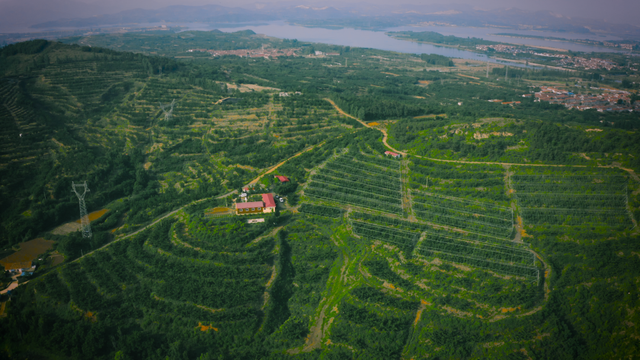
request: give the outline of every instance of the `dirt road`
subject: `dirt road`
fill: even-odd
[[[249,183],[248,185],[252,185],[255,184],[264,176],[271,173],[290,160],[301,155],[306,152],[310,151],[325,144],[327,142],[325,141],[324,141],[320,143],[309,147],[284,160],[276,165],[272,167],[264,173],[260,175]]]
[[[479,161],[452,160],[431,158],[418,155],[412,155],[420,158],[435,161],[447,162],[454,163],[475,164],[500,165],[505,166],[522,166],[545,167],[579,167],[586,168],[586,165],[575,165],[553,164],[518,163],[489,162]],[[383,134],[383,142],[386,147],[393,151],[406,156],[407,153],[398,150],[389,145],[387,141],[388,137],[386,130],[370,126],[363,121],[345,112],[336,105],[331,99],[325,98],[325,100],[332,104],[339,113],[343,115],[351,118],[359,122],[366,127],[370,128],[374,128]],[[622,166],[608,165],[599,165],[598,168],[618,168],[629,173],[632,178],[638,182],[640,182],[640,177],[631,169],[623,168]]]
[[[382,132],[383,136],[383,140],[382,140],[385,146],[395,152],[401,154],[406,157],[407,153],[398,150],[390,146],[387,141],[388,137],[386,130],[378,128],[373,127],[369,125],[363,121],[345,112],[336,105],[335,102],[330,99],[326,98],[323,100],[325,100],[332,104],[337,111],[341,114],[345,116],[353,119],[357,121],[363,125],[368,128],[374,128],[379,131]]]
[[[104,245],[103,246],[85,254],[70,262],[71,263],[78,261],[84,257],[89,255],[95,252],[105,248],[115,243],[128,238],[134,236],[147,229],[155,225],[163,220],[172,216],[187,207],[210,199],[211,198],[207,198],[194,201],[177,209],[170,212],[158,218],[151,223],[138,230],[137,230],[132,233],[117,238],[113,241]]]

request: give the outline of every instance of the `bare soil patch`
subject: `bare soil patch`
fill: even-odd
[[[89,214],[88,213],[89,221],[92,222],[98,219],[110,210],[108,209],[103,209],[96,211]],[[76,223],[81,223],[81,219],[77,219],[79,220],[76,220]]]
[[[70,223],[64,224],[57,227],[51,231],[52,234],[57,235],[65,235],[70,233],[76,231],[80,230],[82,224],[74,222]]]
[[[55,253],[50,256],[51,262],[51,266],[56,266],[64,262],[64,256],[60,254]]]
[[[23,262],[30,262],[37,258],[37,256],[49,250],[53,247],[54,241],[50,240],[46,240],[43,238],[37,238],[20,244],[20,249],[19,251],[4,258],[0,260],[0,264],[4,265],[9,264]]]

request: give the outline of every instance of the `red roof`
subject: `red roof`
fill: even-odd
[[[389,151],[385,151],[385,153],[386,155],[399,156],[399,154]]]
[[[287,177],[279,175],[276,175],[276,178],[281,182],[286,182],[290,181]]]
[[[266,208],[275,207],[276,205],[273,197],[271,193],[265,193],[267,194],[262,194],[262,198]]]
[[[256,208],[262,208],[264,205],[262,201],[253,201],[255,202],[237,203],[236,205],[236,209]]]

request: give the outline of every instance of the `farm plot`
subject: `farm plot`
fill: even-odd
[[[49,250],[53,247],[54,242],[43,238],[37,238],[20,244],[20,250],[0,260],[0,265],[7,267],[6,266],[16,263],[23,263],[28,262],[30,263],[37,258],[37,256],[44,253]]]
[[[342,209],[333,207],[305,203],[300,206],[299,211],[300,213],[313,215],[326,217],[333,218],[339,218],[343,216],[344,212]]]
[[[50,137],[50,130],[45,126],[37,122],[35,114],[32,110],[21,105],[20,99],[21,95],[21,91],[17,85],[6,81],[0,81],[0,168],[4,168],[10,163],[17,163],[23,165],[33,162],[40,157],[45,156],[51,146],[49,141]],[[7,185],[10,180],[10,176],[0,177],[0,184]]]
[[[447,252],[436,249],[432,249],[424,247],[416,248],[416,253],[428,257],[475,267],[491,271],[500,274],[524,277],[531,280],[538,280],[539,276],[539,271],[536,267],[519,265],[496,261],[490,258],[483,258],[476,256],[463,254],[455,252]]]
[[[405,254],[410,255],[412,252],[421,235],[421,232],[410,231],[364,222],[356,221],[352,221],[351,226],[355,234],[365,239],[382,241],[399,247]]]
[[[535,258],[533,253],[520,245],[505,242],[501,244],[488,242],[489,237],[468,237],[459,233],[440,230],[433,231],[427,230],[424,238],[414,252],[422,256],[484,269],[499,274],[524,277],[530,280],[538,280],[539,271],[535,264]]]
[[[628,210],[627,180],[624,176],[614,175],[565,175],[553,174],[551,175],[513,175],[510,180],[520,209],[521,217],[525,223],[533,225],[596,226],[619,227],[623,228],[631,223],[631,216]]]
[[[130,239],[116,243],[46,276],[44,281],[34,281],[39,296],[52,297],[66,302],[71,301],[84,312],[110,313],[121,321],[136,321],[142,323],[152,323],[161,328],[176,328],[190,333],[200,322],[215,327],[221,337],[249,334],[255,331],[265,316],[260,310],[264,305],[267,284],[272,275],[275,242],[264,239],[255,245],[247,246],[255,237],[271,230],[272,222],[248,225],[243,220],[233,218],[205,220],[186,217],[179,223],[164,222]]]
[[[380,211],[398,214],[402,213],[402,198],[400,174],[398,168],[386,167],[369,161],[369,157],[362,156],[358,158],[349,155],[345,155],[331,162],[327,163],[320,173],[313,176],[309,185],[305,191],[306,196],[326,201],[353,205]]]
[[[448,230],[443,228],[436,228],[430,225],[377,215],[358,212],[351,212],[350,217],[354,233],[369,239],[379,240],[400,246],[404,245],[406,249],[415,247],[413,254],[429,258],[437,258],[441,260],[476,267],[505,275],[521,276],[530,279],[538,279],[538,270],[535,266],[535,259],[533,253],[521,245],[504,239],[482,234]],[[416,234],[423,234],[423,239],[416,244],[417,238],[412,238]]]
[[[426,221],[447,226],[507,239],[511,234],[513,230],[513,213],[511,209],[486,202],[482,202],[415,191],[411,191],[412,199],[412,206],[417,217]]]
[[[503,262],[511,264],[527,265],[532,266],[535,261],[533,253],[522,248],[502,246],[499,245],[476,243],[461,240],[455,236],[447,236],[440,233],[426,233],[425,239],[421,242],[419,250],[437,251],[475,258],[490,259],[494,261]]]
[[[507,206],[510,198],[506,195],[505,180],[505,169],[500,165],[458,164],[451,164],[416,158],[411,158],[411,163],[409,164],[410,188],[418,190],[441,194],[442,195],[491,201],[499,205]]]

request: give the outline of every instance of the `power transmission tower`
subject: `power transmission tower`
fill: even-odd
[[[85,181],[83,184],[76,184],[72,181],[72,188],[79,200],[79,205],[81,221],[81,227],[82,233],[84,238],[89,238],[92,236],[91,231],[90,224],[86,208],[85,197],[86,193],[90,191]],[[78,192],[81,187],[83,189],[82,193]]]
[[[489,62],[487,62],[486,77],[489,78]]]
[[[164,115],[165,121],[169,121],[171,119],[173,110],[174,109],[175,99],[174,99],[170,105],[170,110],[167,111],[166,108],[167,106],[164,105],[160,102],[159,104],[161,109],[164,113]]]
[[[509,68],[507,64],[506,68],[505,77],[505,81],[509,80],[508,79],[508,68]]]

